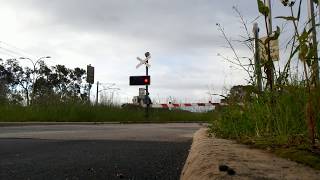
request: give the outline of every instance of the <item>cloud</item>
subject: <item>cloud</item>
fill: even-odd
[[[0,40],[13,44],[33,55],[33,59],[43,55],[49,55],[53,57],[48,63],[65,64],[70,67],[78,66],[85,68],[88,63],[96,66],[96,80],[103,82],[115,82],[126,96],[132,96],[137,94],[137,87],[128,87],[128,80],[130,75],[144,74],[144,68],[136,70],[135,65],[139,62],[134,59],[143,55],[145,51],[150,51],[152,55],[151,65],[152,83],[151,89],[154,93],[164,97],[173,96],[183,98],[192,96],[200,98],[207,90],[207,85],[214,84],[219,91],[225,86],[244,83],[243,78],[245,74],[230,69],[228,64],[222,61],[216,54],[221,51],[232,57],[232,53],[220,47],[225,44],[216,28],[216,22],[222,23],[232,37],[240,33],[236,18],[232,10],[233,5],[238,4],[243,7],[245,15],[253,18],[257,12],[255,3],[241,0],[223,1],[203,0],[199,1],[189,0],[129,0],[125,1],[113,0],[70,0],[66,1],[58,0],[1,0],[0,17],[7,14],[7,18],[0,19],[9,26],[0,29]],[[234,77],[229,77],[235,72],[239,74]]]

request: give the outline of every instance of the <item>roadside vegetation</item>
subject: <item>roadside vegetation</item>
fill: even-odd
[[[265,46],[267,55],[265,59],[260,59],[258,66],[254,66],[254,52],[252,42],[254,38],[250,37],[246,22],[238,9],[235,9],[241,20],[243,26],[248,36],[246,40],[241,40],[249,49],[253,53],[248,62],[241,61],[233,45],[220,24],[217,24],[219,30],[226,39],[227,43],[234,53],[236,58],[228,59],[224,58],[233,64],[237,64],[242,68],[248,71],[249,77],[248,85],[233,87],[226,99],[228,106],[220,108],[215,112],[215,117],[210,126],[210,132],[219,137],[237,140],[239,142],[268,150],[282,157],[290,159],[310,166],[317,169],[320,169],[320,99],[319,73],[317,47],[313,42],[311,37],[317,25],[310,27],[311,19],[301,23],[301,14],[306,12],[301,10],[301,6],[302,0],[298,1],[282,1],[284,8],[289,8],[291,12],[291,16],[281,16],[276,18],[284,21],[284,23],[291,25],[291,29],[286,31],[292,33],[292,36],[287,43],[286,48],[288,55],[288,59],[279,59],[282,65],[276,70],[270,55],[270,41],[278,39],[282,31],[278,26],[274,32],[267,35],[267,40],[264,42],[259,41]],[[267,21],[269,9],[261,0],[257,0],[260,14]],[[263,89],[259,90],[257,82],[257,68],[263,69]],[[294,69],[292,64],[298,64],[301,66]],[[245,65],[247,62],[251,65],[249,68]],[[302,72],[297,74],[298,69]]]
[[[309,137],[308,126],[306,120],[306,110],[305,105],[307,102],[307,94],[301,86],[292,86],[290,87],[286,87],[283,92],[278,92],[272,96],[272,97],[277,99],[271,103],[271,94],[264,94],[263,97],[253,98],[241,105],[230,99],[228,107],[223,107],[217,110],[214,115],[215,119],[211,121],[210,126],[211,133],[218,137],[230,139],[234,139],[241,143],[247,144],[273,152],[282,157],[297,161],[311,166],[317,169],[320,169],[320,149],[319,142],[317,139],[313,144]],[[320,124],[319,120],[320,114],[318,110],[315,115],[317,119],[316,131],[315,133],[316,139],[320,138]],[[317,94],[319,100],[320,93]],[[314,108],[320,109],[319,106]]]
[[[95,106],[86,104],[56,104],[58,105],[38,106],[40,105],[26,106],[0,106],[0,122],[99,122],[134,123],[156,123],[179,122],[208,122],[208,119],[212,117],[212,113],[194,113],[186,111],[161,109],[151,109],[148,118],[145,117],[145,109],[141,108],[125,108],[102,105]]]

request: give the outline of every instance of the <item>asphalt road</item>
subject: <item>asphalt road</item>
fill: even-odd
[[[126,125],[118,124],[112,124],[108,125],[53,125],[0,127],[0,180],[13,179],[112,179],[144,179],[148,180],[157,179],[179,179],[180,174],[188,154],[194,132],[202,126],[195,124],[130,124]]]

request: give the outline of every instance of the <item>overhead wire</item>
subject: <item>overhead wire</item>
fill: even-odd
[[[16,50],[14,51],[18,53],[21,55],[23,55],[23,57],[31,57],[29,56],[33,57],[33,55],[29,53],[25,52],[26,51],[20,48],[18,48],[18,47],[3,41],[0,41],[0,48],[2,43],[3,44],[10,48],[11,50],[12,48]]]
[[[14,56],[11,54],[5,51],[2,51],[0,48],[0,54],[1,54],[12,57],[12,58],[16,58],[16,56]],[[0,58],[2,59],[1,56]]]
[[[21,56],[21,54],[19,53],[8,49],[0,46],[0,49],[7,52],[8,53],[15,54],[13,55]]]

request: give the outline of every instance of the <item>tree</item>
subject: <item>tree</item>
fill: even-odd
[[[6,74],[6,81],[8,88],[8,92],[7,96],[10,102],[14,103],[15,104],[21,104],[23,99],[20,91],[19,86],[20,86],[22,81],[21,81],[24,74],[23,68],[19,65],[19,62],[15,59],[9,59],[5,62],[4,66]]]
[[[39,68],[33,70],[27,67],[21,67],[16,59],[9,59],[4,62],[1,60],[0,67],[0,103],[4,103],[21,104],[26,101],[26,105],[38,104],[78,102],[83,101],[87,98],[87,94],[82,92],[86,91],[85,81],[86,70],[79,68],[70,69],[62,65],[57,65],[49,68],[43,61],[39,61]]]
[[[8,101],[7,95],[9,90],[8,88],[8,84],[7,80],[8,74],[7,70],[5,68],[2,60],[0,60],[1,61],[0,68],[0,104],[6,104]]]

